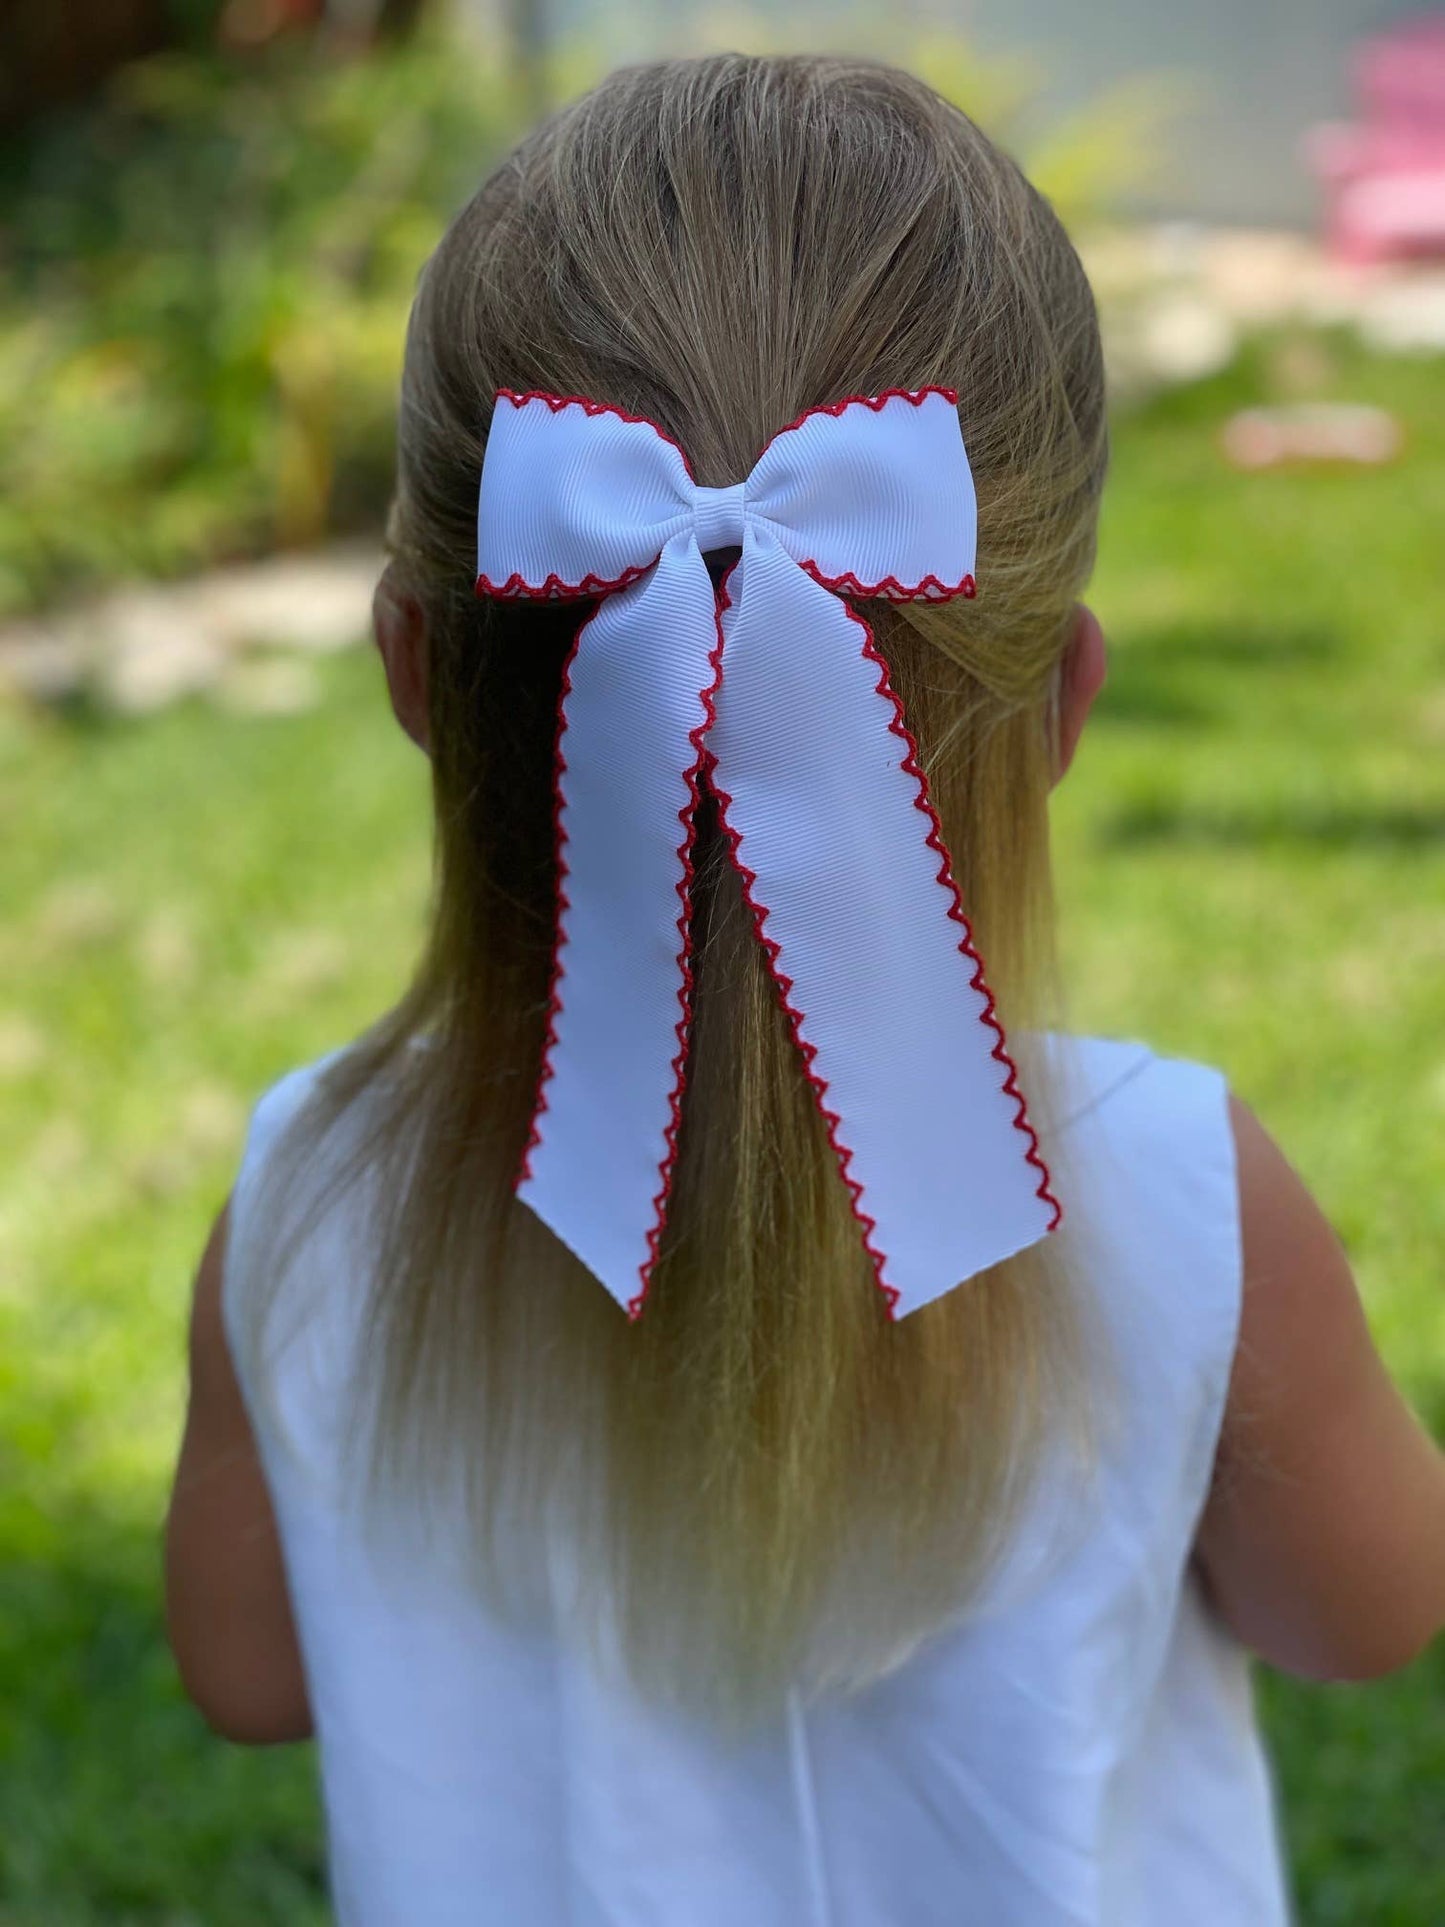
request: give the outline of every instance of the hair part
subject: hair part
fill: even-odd
[[[1086,1438],[1091,1394],[1082,1285],[1051,1238],[891,1324],[704,785],[695,847],[693,1028],[670,1210],[643,1318],[636,1324],[512,1193],[543,1052],[553,928],[552,752],[560,673],[581,610],[474,599],[475,499],[496,389],[582,394],[653,419],[686,449],[702,485],[736,482],[778,426],[841,396],[936,384],[953,388],[979,501],[978,599],[941,605],[861,603],[909,718],[978,944],[1046,1147],[1051,1106],[1048,1063],[1031,1039],[1056,1013],[1047,828],[1058,668],[1093,555],[1106,440],[1098,327],[1087,280],[1060,223],[1018,170],[964,115],[908,74],[855,60],[721,56],[624,69],[541,127],[507,159],[455,221],[423,272],[408,335],[391,540],[395,569],[428,616],[436,884],[426,951],[403,1000],[332,1066],[281,1164],[316,1173],[315,1148],[346,1117],[368,1118],[326,1195],[333,1198],[373,1171],[367,1337],[356,1392],[369,1446],[367,1500],[376,1521],[443,1519],[489,1599],[526,1610],[555,1579],[552,1547],[570,1548],[577,1621],[649,1694],[736,1722],[775,1706],[782,1691],[854,1688],[880,1677],[979,1594],[1046,1456]],[[285,1265],[271,1258],[253,1326],[258,1359]]]

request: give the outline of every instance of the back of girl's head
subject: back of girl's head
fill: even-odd
[[[496,1594],[540,1520],[564,1521],[581,1550],[589,1617],[616,1624],[634,1677],[661,1692],[735,1711],[766,1704],[786,1677],[843,1685],[874,1678],[966,1599],[987,1570],[1052,1434],[1080,1412],[1078,1292],[1051,1239],[891,1326],[884,1317],[857,1224],[704,792],[696,843],[694,1021],[672,1201],[644,1318],[631,1326],[602,1288],[511,1196],[543,1048],[553,921],[552,749],[561,668],[579,610],[474,599],[475,507],[493,396],[500,387],[586,396],[650,418],[680,443],[705,486],[739,481],[770,436],[808,407],[897,387],[953,388],[978,496],[978,599],[867,609],[912,726],[998,1002],[1014,1033],[1046,1016],[1051,963],[1046,822],[1055,677],[1092,556],[1106,432],[1094,303],[1075,253],[1047,205],[970,120],[906,74],[849,60],[726,56],[621,71],[547,123],[502,165],[451,227],[424,273],[408,337],[392,547],[402,586],[426,612],[437,836],[436,902],[429,949],[412,991],[356,1057],[356,1080],[408,1064],[387,1131],[412,1180],[381,1190],[371,1412],[381,1482],[413,1496],[460,1481],[482,1577]],[[1027,1066],[1031,1108],[1048,1115],[1043,1059]],[[440,1050],[402,1051],[419,1029],[440,1036]]]
[[[413,318],[403,397],[396,539],[430,586],[465,595],[474,551],[476,489],[493,392],[500,386],[591,396],[649,416],[680,441],[704,485],[740,479],[771,434],[809,406],[896,386],[953,385],[980,498],[980,577],[988,589],[969,616],[976,669],[1022,696],[1048,673],[1034,636],[1057,637],[1090,562],[1103,449],[1102,375],[1092,294],[1061,226],[1016,167],[964,116],[911,76],[888,68],[829,58],[724,56],[622,70],[540,129],[500,168],[454,224],[426,270]]]

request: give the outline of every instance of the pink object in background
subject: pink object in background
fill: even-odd
[[[1354,80],[1361,118],[1357,122],[1323,125],[1309,137],[1309,156],[1328,196],[1328,243],[1336,258],[1357,265],[1424,256],[1445,256],[1445,12],[1435,12],[1363,42],[1354,62]]]
[[[1308,463],[1344,463],[1377,466],[1395,458],[1403,443],[1399,424],[1384,410],[1360,404],[1316,403],[1241,410],[1228,421],[1221,435],[1225,457],[1238,469],[1253,470]]]

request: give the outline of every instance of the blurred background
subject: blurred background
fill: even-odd
[[[449,215],[530,119],[619,61],[665,51],[847,47],[912,65],[999,135],[1059,206],[1091,268],[1105,322],[1117,445],[1094,598],[1115,646],[1111,684],[1058,811],[1058,876],[1077,1023],[1219,1063],[1290,1148],[1350,1245],[1381,1346],[1424,1412],[1445,1430],[1445,549],[1445,17],[1372,1],[972,0],[841,10],[418,0],[12,0],[0,17],[0,1922],[9,1927],[325,1921],[313,1764],[305,1750],[253,1756],[213,1742],[180,1696],[161,1637],[158,1526],[181,1414],[184,1316],[198,1249],[234,1172],[250,1103],[279,1072],[348,1038],[400,992],[416,949],[429,881],[426,769],[392,725],[365,626],[386,500],[402,329],[416,272]],[[1262,1679],[1304,1926],[1445,1923],[1445,1655],[1380,1686],[1318,1690]]]

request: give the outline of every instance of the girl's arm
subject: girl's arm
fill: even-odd
[[[169,1637],[185,1689],[215,1731],[234,1741],[259,1745],[310,1737],[311,1718],[273,1511],[229,1353],[221,1317],[221,1283],[228,1212],[224,1208],[214,1226],[197,1274],[190,1331],[190,1399],[166,1529],[165,1584]]]
[[[1216,1477],[1197,1540],[1198,1557],[1217,1609],[1239,1637],[1270,1663],[1286,1671],[1320,1679],[1361,1679],[1386,1673],[1411,1661],[1445,1624],[1445,1461],[1392,1383],[1372,1343],[1348,1261],[1317,1205],[1262,1126],[1242,1103],[1231,1099],[1239,1172],[1245,1276],[1241,1332],[1229,1393]]]

